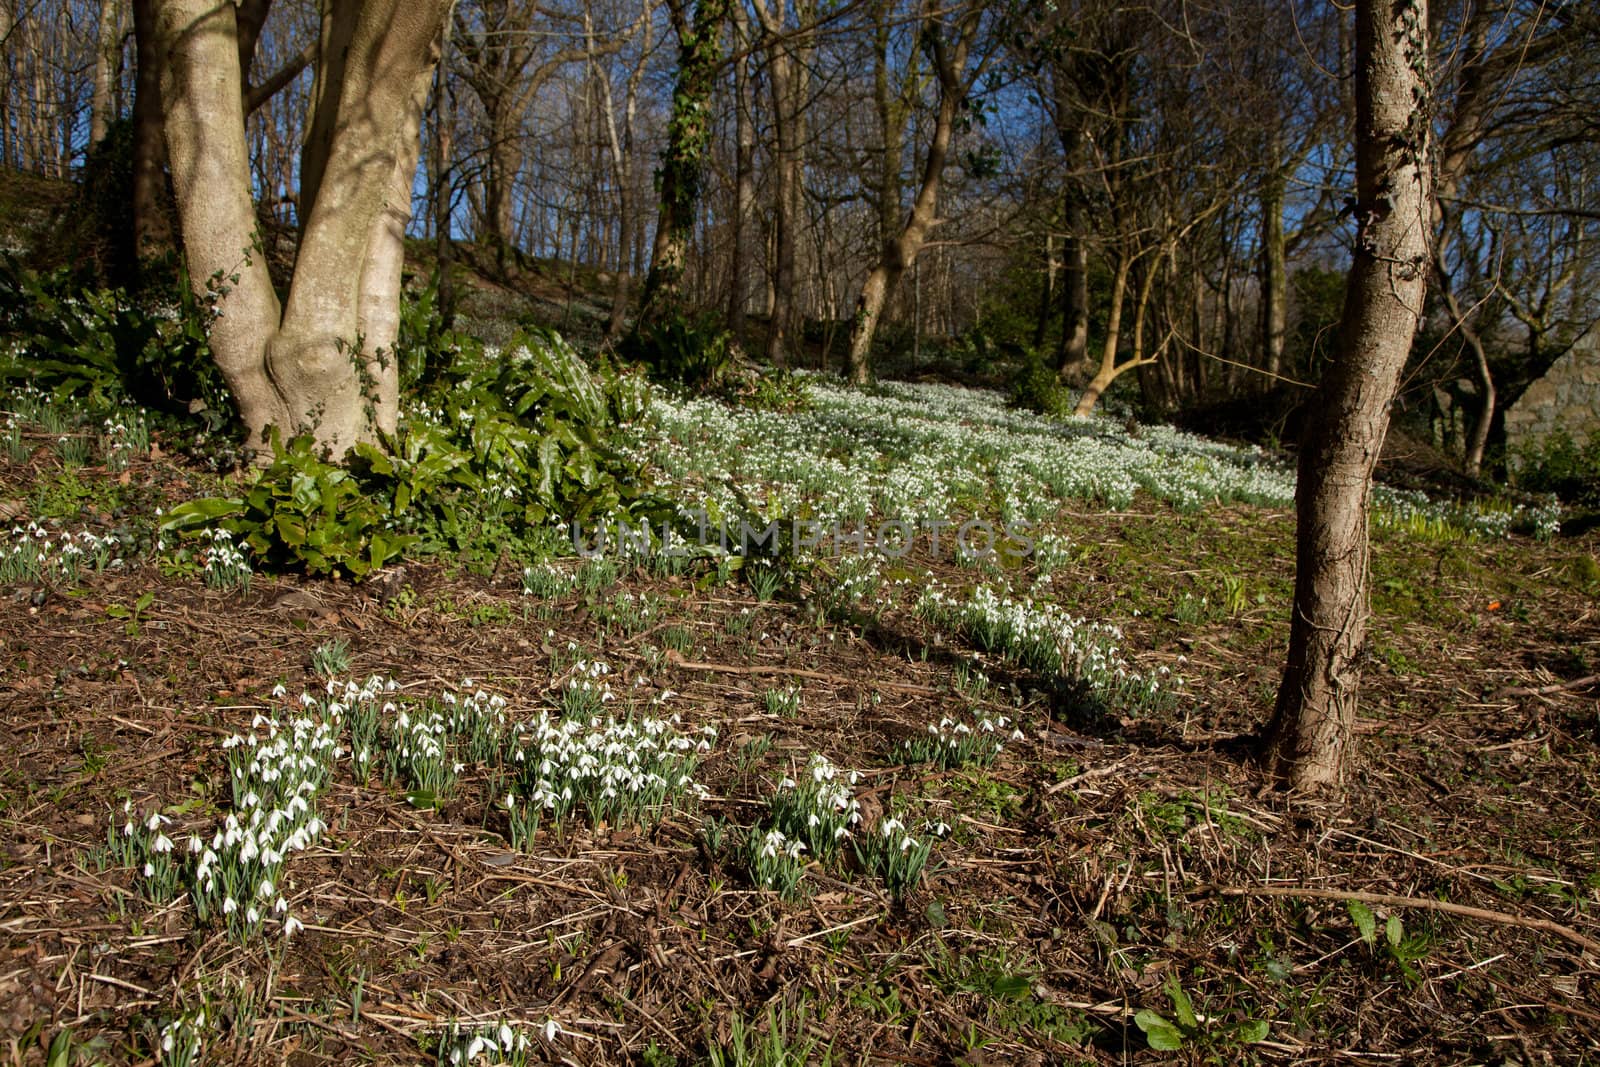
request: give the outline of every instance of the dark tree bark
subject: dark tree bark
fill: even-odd
[[[756,186],[755,159],[756,142],[755,105],[750,66],[751,29],[742,4],[734,4],[733,9],[736,38],[735,82],[734,93],[736,140],[735,178],[736,203],[732,229],[727,324],[731,334],[742,341],[747,325],[749,286],[747,279],[751,261],[751,237],[754,230]]]
[[[1058,355],[1058,371],[1063,378],[1076,384],[1089,378],[1091,370],[1088,349],[1089,311],[1087,237],[1088,224],[1083,206],[1084,194],[1077,177],[1069,177],[1064,209],[1063,275],[1061,297],[1063,319],[1061,340]],[[1068,168],[1074,167],[1080,155],[1082,132],[1075,127],[1063,126],[1057,129]],[[1058,115],[1064,116],[1068,113],[1064,106],[1058,106]]]
[[[1349,769],[1368,616],[1368,509],[1372,475],[1389,425],[1390,407],[1421,316],[1430,261],[1428,242],[1432,222],[1429,154],[1426,0],[1357,0],[1356,83],[1357,236],[1340,329],[1339,354],[1324,376],[1300,453],[1297,498],[1297,564],[1290,647],[1273,717],[1263,738],[1267,770],[1276,781],[1296,790],[1339,789]]]
[[[644,287],[637,325],[643,328],[683,308],[683,276],[698,210],[704,169],[711,136],[710,105],[721,60],[721,39],[731,0],[699,0],[691,21],[688,0],[667,0],[679,46],[679,65],[668,132],[668,141],[659,170],[660,208],[651,264]]]
[[[155,0],[133,0],[137,66],[133,110],[133,147],[131,203],[133,215],[135,253],[142,270],[147,265],[170,257],[175,251],[169,206],[161,88],[162,57],[155,39]]]

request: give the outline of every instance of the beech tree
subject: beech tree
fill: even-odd
[[[260,452],[270,426],[288,436],[307,432],[334,455],[394,429],[398,412],[398,365],[391,352],[397,330],[403,246],[419,149],[419,126],[450,0],[355,0],[323,7],[297,205],[302,238],[287,296],[281,303],[267,272],[255,216],[245,133],[244,66],[250,60],[240,41],[260,28],[245,25],[246,9],[228,0],[157,0],[153,31],[161,70],[165,133],[185,258],[190,276],[218,313],[209,330],[212,352],[238,404],[250,448]]]
[[[1372,476],[1389,424],[1391,405],[1423,311],[1432,225],[1426,0],[1358,0],[1356,7],[1356,238],[1347,282],[1338,349],[1314,399],[1298,465],[1296,578],[1288,658],[1265,743],[1268,770],[1276,779],[1297,791],[1340,786],[1346,776],[1354,734],[1362,652],[1368,621],[1368,510]]]

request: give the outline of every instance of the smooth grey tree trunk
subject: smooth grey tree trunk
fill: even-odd
[[[322,26],[312,116],[302,156],[301,211],[302,239],[287,299],[281,306],[266,270],[252,200],[245,135],[237,8],[230,0],[157,0],[155,29],[162,62],[166,134],[186,259],[193,284],[221,313],[210,325],[211,350],[239,406],[249,448],[260,454],[271,426],[288,436],[306,432],[333,456],[395,427],[399,374],[392,350],[397,321],[403,232],[409,215],[423,101],[434,70],[448,0],[374,0],[327,8]]]

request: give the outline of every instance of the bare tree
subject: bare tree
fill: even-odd
[[[1352,746],[1368,614],[1368,509],[1372,475],[1388,428],[1391,406],[1421,315],[1429,270],[1432,190],[1429,158],[1427,0],[1358,0],[1356,7],[1356,239],[1340,333],[1339,354],[1323,379],[1300,453],[1297,498],[1297,567],[1289,652],[1275,708],[1264,739],[1269,774],[1294,789],[1338,788],[1346,777]]]
[[[116,118],[115,89],[122,57],[124,29],[124,0],[101,0],[95,54],[89,142],[91,146],[99,144],[106,136]]]
[[[636,143],[640,92],[653,42],[654,19],[650,16],[654,0],[644,0],[638,26],[642,31],[639,53],[627,75],[620,132],[618,125],[611,80],[598,61],[598,55],[592,52],[589,61],[592,76],[599,90],[613,188],[615,192],[618,236],[615,278],[607,337],[613,340],[622,334],[628,307],[628,295],[633,267],[630,251],[634,233],[639,226],[639,207],[635,193]]]
[[[880,44],[876,93],[884,144],[878,195],[880,227],[883,237],[881,256],[864,281],[853,321],[847,359],[847,375],[851,381],[862,385],[871,377],[870,350],[885,304],[906,271],[913,266],[937,219],[938,204],[945,168],[960,113],[994,53],[980,37],[988,4],[975,0],[951,6],[919,0],[916,30],[929,53],[937,91],[937,104],[919,186],[905,221],[889,219],[899,215],[898,174],[904,123],[885,87],[883,48]]]
[[[482,104],[488,145],[484,210],[489,234],[502,270],[508,268],[514,252],[515,186],[526,160],[527,142],[522,124],[534,97],[565,67],[618,51],[627,35],[607,35],[599,41],[582,22],[587,13],[555,12],[530,0],[474,0],[455,9],[454,42],[461,60],[460,74]],[[583,40],[563,47],[540,47],[550,39],[558,20],[574,24]],[[534,34],[531,25],[537,17],[548,28]]]
[[[784,366],[788,360],[798,284],[797,260],[803,214],[804,124],[806,36],[814,13],[814,0],[794,0],[795,26],[789,25],[789,0],[752,0],[755,12],[762,27],[770,93],[773,136],[771,294],[765,356],[773,365]]]

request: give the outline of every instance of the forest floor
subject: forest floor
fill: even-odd
[[[451,1062],[479,1030],[527,1041],[506,1063],[1573,1063],[1600,1057],[1600,612],[1596,538],[1428,538],[1380,528],[1373,549],[1374,620],[1362,690],[1357,771],[1342,804],[1289,799],[1265,790],[1243,741],[1268,715],[1286,641],[1294,524],[1286,509],[1238,504],[1185,513],[1141,495],[1122,508],[1065,505],[1053,520],[1073,544],[1048,577],[1075,614],[1116,620],[1140,670],[1183,674],[1178,697],[1137,716],[1083,716],[1046,681],[890,597],[872,611],[821,611],[823,570],[771,591],[711,567],[587,567],[585,584],[529,595],[518,567],[409,564],[363,585],[258,575],[247,589],[212,590],[149,548],[75,580],[9,581],[0,590],[0,1032],[14,1062],[148,1062],[175,1036],[164,1062]],[[679,715],[684,733],[712,726],[716,739],[691,773],[705,792],[638,825],[574,818],[515,849],[498,771],[466,761],[451,788],[421,792],[340,762],[315,803],[327,830],[285,864],[280,892],[303,928],[288,937],[270,922],[246,937],[198,919],[188,894],[155,895],[117,849],[123,822],[164,815],[172,839],[209,838],[229,808],[227,738],[327,690],[327,679],[393,678],[399,699],[494,694],[512,718],[552,713],[598,660],[622,707]],[[808,866],[790,899],[756,884],[743,840],[785,777],[804,780],[814,753],[853,772],[858,842],[896,815],[931,849],[925,871],[897,894],[850,848]],[[114,529],[215,483],[157,446],[119,470],[65,463],[38,435],[0,466],[0,503],[10,517]],[[987,758],[915,763],[903,746],[942,719],[1013,719],[1021,735]],[[903,563],[917,584],[969,582],[974,569],[923,547]]]

